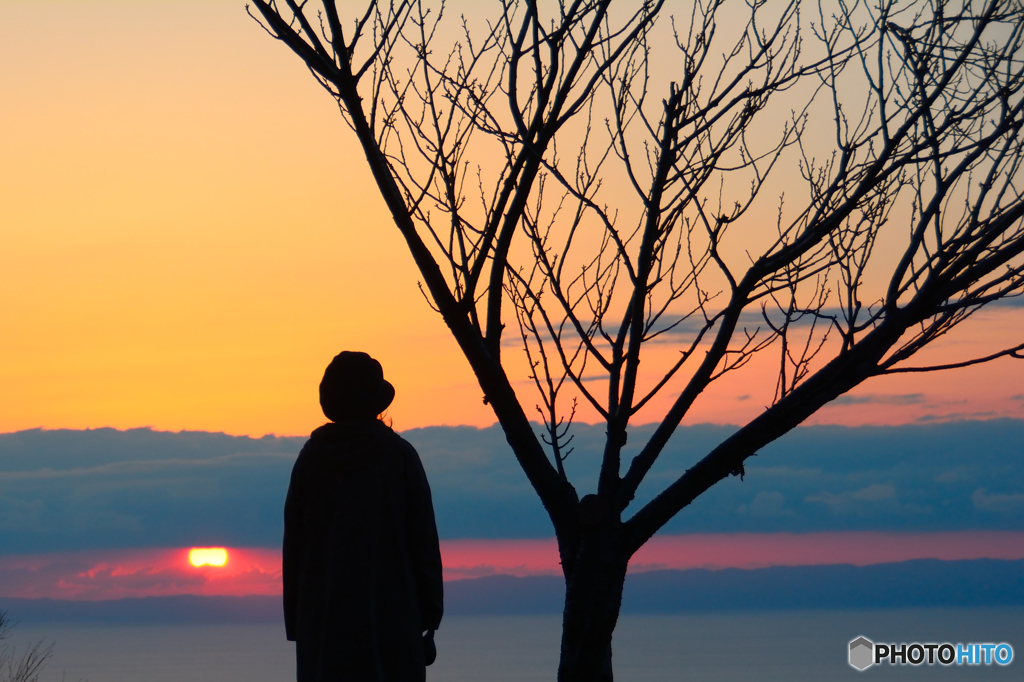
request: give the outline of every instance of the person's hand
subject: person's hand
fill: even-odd
[[[430,665],[436,660],[437,652],[436,646],[434,640],[434,630],[429,630],[423,635],[424,657],[424,662],[426,666]]]

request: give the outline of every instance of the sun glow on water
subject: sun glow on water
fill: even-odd
[[[220,567],[224,566],[228,560],[228,551],[224,548],[192,548],[189,553],[189,561],[193,566],[198,567],[206,565]]]

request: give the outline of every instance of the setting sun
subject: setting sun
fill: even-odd
[[[216,566],[220,567],[226,565],[228,558],[228,554],[226,548],[192,548],[189,553],[189,559],[192,565],[198,567],[205,565]]]

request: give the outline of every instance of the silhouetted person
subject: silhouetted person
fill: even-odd
[[[284,606],[287,639],[296,641],[298,682],[356,681],[421,682],[425,679],[424,632],[438,628],[442,615],[442,567],[430,491],[421,462],[413,447],[377,418],[394,399],[394,387],[383,378],[381,365],[367,354],[346,351],[333,358],[320,385],[320,405],[331,422],[314,430],[295,462],[286,502],[283,556]]]

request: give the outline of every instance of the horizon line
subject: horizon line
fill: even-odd
[[[104,426],[84,427],[80,428],[39,426],[9,431],[0,431],[0,436],[14,435],[32,432],[57,432],[62,431],[81,432],[102,431],[107,430],[120,432],[143,431],[168,434],[209,434],[257,440],[271,438],[308,438],[310,434],[280,434],[269,432],[259,435],[244,433],[230,433],[226,431],[212,431],[200,429],[166,429],[149,425],[125,427]],[[847,424],[828,422],[800,423],[791,430],[808,428],[875,429],[893,429],[909,427],[925,427],[949,424],[965,424],[991,422],[1024,422],[1024,418],[1001,415],[963,417],[959,415],[951,415],[949,419],[940,417],[925,419],[920,418],[915,420],[897,424],[879,423]],[[500,427],[500,422],[496,421],[486,427],[469,424],[435,424],[394,430],[400,433],[440,428],[484,430]],[[721,423],[704,421],[695,423],[681,423],[675,428],[722,427],[742,428],[746,424]],[[657,427],[661,423],[654,421],[634,424],[630,424],[629,428]],[[606,425],[606,422],[595,422],[573,421],[574,425],[593,427]],[[540,422],[529,420],[532,425],[541,426]],[[323,424],[332,423],[325,420]]]

